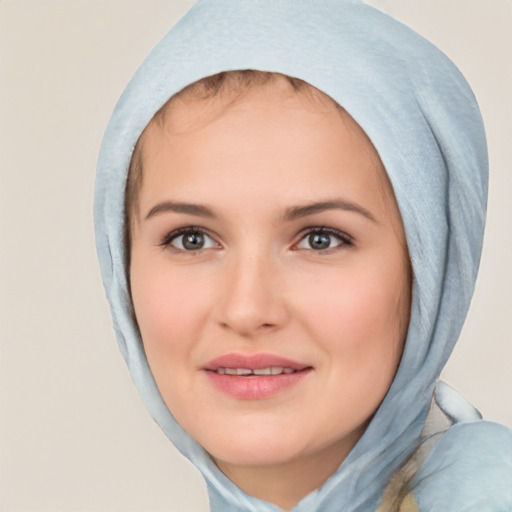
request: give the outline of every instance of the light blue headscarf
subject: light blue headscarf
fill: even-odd
[[[208,485],[212,509],[221,512],[247,511],[270,512],[279,508],[244,494],[220,472],[202,448],[181,429],[166,407],[153,380],[131,312],[125,277],[123,246],[123,198],[126,175],[134,145],[153,115],[171,96],[196,80],[222,71],[248,69],[276,72],[302,79],[328,94],[351,114],[372,140],[390,177],[404,222],[414,275],[411,321],[402,361],[391,388],[362,438],[333,476],[320,489],[305,497],[295,508],[295,512],[366,512],[375,510],[390,479],[416,449],[440,373],[458,337],[470,303],[480,257],[485,218],[488,165],[484,130],[476,100],[461,73],[438,49],[402,24],[357,0],[201,0],[170,31],[145,60],[120,98],[105,134],[98,165],[95,204],[95,223],[98,255],[119,345],[139,392],[151,414],[178,449],[203,473]],[[512,434],[504,427],[480,421],[470,414],[471,423],[459,422],[439,439],[411,484],[421,512],[512,511]],[[439,393],[438,400],[446,412],[457,420],[465,419],[461,401],[451,393]]]

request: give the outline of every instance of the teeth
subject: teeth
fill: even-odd
[[[258,369],[236,368],[224,368],[220,367],[216,369],[216,373],[220,374],[224,374],[234,376],[247,376],[251,375],[262,376],[275,375],[296,373],[294,372],[297,371],[291,368],[275,367],[270,367]]]
[[[272,373],[271,374],[272,369],[269,367],[270,368],[254,369],[253,371],[254,375],[271,375]]]

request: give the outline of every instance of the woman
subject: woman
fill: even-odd
[[[319,2],[204,0],[191,10],[151,53],[122,96],[106,133],[99,164],[95,207],[98,251],[120,345],[135,382],[153,417],[174,443],[205,475],[213,510],[415,510],[512,510],[511,433],[505,428],[479,420],[478,413],[453,391],[435,383],[460,331],[471,298],[481,250],[487,186],[487,157],[482,123],[472,93],[458,71],[438,50],[402,25],[360,2],[345,0]],[[288,232],[286,226],[309,215],[318,216]]]

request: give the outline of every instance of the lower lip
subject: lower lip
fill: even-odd
[[[223,374],[219,374],[213,371],[206,372],[210,380],[217,389],[226,394],[237,399],[250,400],[259,400],[271,397],[296,385],[310,373],[311,369],[309,368],[289,374],[261,376],[234,376]]]

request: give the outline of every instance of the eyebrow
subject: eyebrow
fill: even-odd
[[[181,213],[203,217],[214,218],[215,216],[214,212],[209,208],[205,206],[191,203],[187,203],[168,201],[164,201],[153,206],[147,214],[145,220],[162,213],[169,212]]]
[[[342,199],[335,199],[287,208],[284,213],[282,218],[286,221],[290,221],[320,213],[326,211],[335,209],[357,213],[374,222],[377,222],[374,216],[366,209],[352,202]],[[145,217],[146,220],[156,215],[168,212],[180,213],[209,218],[215,218],[216,216],[213,210],[203,205],[188,203],[169,201],[163,201],[152,207]]]
[[[287,221],[291,221],[326,211],[336,209],[357,213],[374,222],[377,222],[376,218],[366,209],[352,202],[342,199],[336,199],[332,200],[328,200],[289,208],[287,208],[282,218]]]

